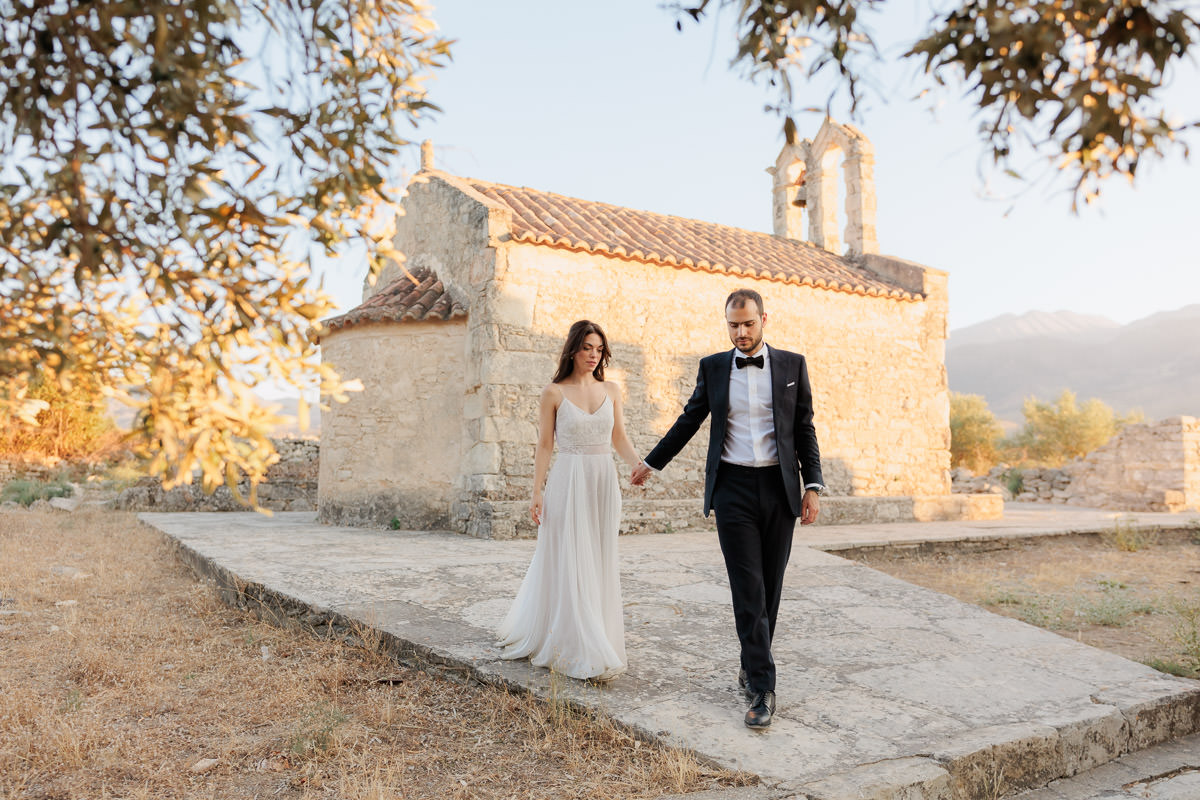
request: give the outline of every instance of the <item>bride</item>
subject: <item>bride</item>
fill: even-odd
[[[611,355],[605,335],[599,325],[583,319],[571,325],[553,380],[541,393],[531,516],[539,527],[536,547],[530,566],[508,614],[498,631],[503,659],[529,658],[532,664],[579,679],[608,680],[626,670],[617,542],[622,500],[612,453],[613,447],[631,469],[641,463],[624,429],[620,388],[603,377]],[[550,463],[555,441],[559,450],[552,469]]]

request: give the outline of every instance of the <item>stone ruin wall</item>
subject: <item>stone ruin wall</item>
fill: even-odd
[[[1014,497],[1008,490],[1007,481],[1011,470],[1005,466],[995,467],[985,476],[973,476],[967,470],[954,469],[954,491],[959,492],[991,492],[1019,501],[1056,503],[1113,510],[1170,512],[1200,509],[1200,419],[1193,417],[1174,417],[1156,422],[1128,425],[1104,446],[1060,469],[1034,468],[1020,470],[1022,490]]]
[[[273,442],[280,461],[268,469],[265,481],[258,487],[258,500],[263,507],[276,511],[316,511],[320,444],[316,439],[274,438]],[[114,509],[136,511],[246,511],[247,507],[239,502],[226,486],[219,487],[210,495],[205,493],[198,482],[164,491],[158,479],[146,477],[120,492],[110,503]],[[48,464],[22,460],[0,460],[0,486],[15,480],[49,481],[62,474],[65,468],[79,469],[79,465],[62,462]],[[249,490],[249,482],[243,480],[237,489],[245,496]]]
[[[1066,471],[1071,477],[1071,503],[1093,507],[1154,511],[1200,510],[1200,482],[1196,479],[1200,466],[1200,420],[1193,417],[1173,417],[1158,422],[1128,425],[1107,444],[1082,459],[1067,466]]]
[[[13,481],[22,479],[43,481],[52,478],[61,468],[57,465],[49,465],[19,460],[0,460],[0,485]]]
[[[258,501],[263,507],[275,511],[316,511],[318,467],[320,459],[320,443],[314,439],[281,438],[271,439],[281,460],[267,470],[265,481],[258,486]],[[137,511],[248,511],[247,507],[239,502],[226,486],[220,486],[211,495],[205,493],[198,482],[164,491],[157,478],[144,478],[119,494],[112,504],[115,509]],[[244,496],[249,490],[248,481],[243,480],[238,489]]]

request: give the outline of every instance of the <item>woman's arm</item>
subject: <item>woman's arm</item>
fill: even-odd
[[[626,432],[623,419],[623,404],[620,387],[612,381],[605,381],[605,388],[613,405],[614,415],[614,423],[612,435],[612,443],[618,454],[627,465],[632,469],[638,466],[641,461]]]
[[[562,397],[561,390],[553,384],[548,384],[541,393],[539,413],[538,439],[535,451],[534,466],[534,482],[530,509],[531,517],[536,524],[541,524],[543,512],[543,490],[553,450],[556,415],[558,405]]]

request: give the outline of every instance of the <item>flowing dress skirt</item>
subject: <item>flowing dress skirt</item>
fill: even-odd
[[[544,495],[544,510],[533,558],[510,611],[498,631],[503,659],[529,658],[532,664],[579,679],[606,680],[626,670],[617,540],[622,500],[611,452],[592,455],[559,453],[550,471]]]

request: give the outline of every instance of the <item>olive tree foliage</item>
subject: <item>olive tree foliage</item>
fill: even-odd
[[[934,11],[925,35],[908,45],[902,57],[916,61],[937,85],[963,85],[977,109],[981,135],[997,166],[1017,176],[1015,154],[1031,150],[1049,157],[1072,185],[1072,208],[1096,197],[1105,178],[1122,175],[1132,181],[1144,156],[1161,156],[1176,146],[1187,148],[1180,135],[1197,122],[1173,120],[1160,95],[1200,31],[1195,0],[949,0]],[[789,112],[800,88],[819,78],[834,77],[835,91],[846,90],[853,114],[873,71],[882,62],[870,24],[871,11],[879,9],[885,0],[684,0],[674,8],[696,19],[715,9],[734,8],[738,26],[738,49],[734,60],[754,74],[766,74],[780,90],[780,109]],[[789,119],[785,126],[791,136],[794,127]],[[823,99],[828,109],[833,96]]]
[[[335,307],[311,274],[310,254],[363,250],[373,277],[394,253],[382,210],[399,199],[398,155],[406,144],[403,127],[431,108],[423,82],[450,54],[420,0],[36,0],[0,0],[0,414],[32,420],[44,406],[29,396],[30,375],[47,374],[67,386],[87,375],[107,397],[137,409],[133,442],[168,487],[200,477],[207,491],[246,475],[254,487],[276,457],[267,436],[281,417],[257,400],[252,389],[261,383],[319,390],[324,398],[343,399],[350,386],[317,359],[307,332]]]
[[[1003,430],[983,396],[951,392],[949,421],[951,438],[951,467],[962,467],[977,473],[984,472],[997,463],[998,456],[997,448],[1003,434]]]
[[[1075,458],[1081,457],[1103,446],[1126,425],[1142,421],[1142,415],[1138,410],[1122,416],[1101,400],[1094,398],[1079,403],[1074,392],[1065,389],[1053,403],[1029,397],[1023,403],[1024,426],[1008,444],[1011,454],[1021,459],[1048,466],[1060,466]]]

